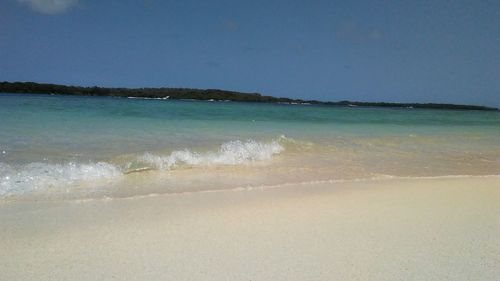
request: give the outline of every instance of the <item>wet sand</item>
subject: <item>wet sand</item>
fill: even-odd
[[[500,274],[500,177],[465,177],[461,178],[416,179],[396,179],[358,182],[302,184],[266,189],[190,193],[122,199],[54,202],[13,202],[0,204],[0,280],[362,280],[496,280]]]

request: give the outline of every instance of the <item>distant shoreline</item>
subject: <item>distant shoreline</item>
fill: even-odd
[[[72,86],[30,82],[0,82],[0,93],[37,94],[73,95],[78,96],[103,96],[136,98],[186,100],[221,101],[254,102],[286,104],[306,104],[325,105],[349,107],[373,107],[396,108],[440,109],[451,110],[469,110],[498,111],[498,108],[484,106],[455,104],[433,103],[403,103],[381,102],[340,101],[336,102],[326,102],[315,100],[307,100],[268,96],[257,93],[248,93],[215,89],[170,88],[122,88],[88,87]]]

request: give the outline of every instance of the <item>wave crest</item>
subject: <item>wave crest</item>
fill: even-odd
[[[113,179],[132,172],[138,172],[152,169],[169,170],[179,166],[239,165],[252,162],[271,159],[273,155],[278,154],[284,150],[283,145],[279,143],[288,139],[283,136],[268,143],[258,142],[253,140],[224,142],[216,152],[193,152],[187,149],[173,152],[169,155],[165,156],[148,153],[138,157],[124,166],[111,164],[106,162],[86,163],[77,163],[55,164],[36,162],[23,165],[11,165],[0,162],[0,197],[25,194],[52,188],[65,188],[58,191],[68,191],[70,187],[82,183],[91,181]],[[131,166],[140,167],[132,170],[127,170]]]
[[[264,143],[253,140],[241,141],[231,141],[222,144],[218,151],[201,153],[188,150],[173,151],[170,155],[164,156],[147,153],[140,157],[139,161],[158,169],[171,169],[179,165],[198,166],[223,165],[235,165],[244,164],[255,161],[270,160],[273,155],[281,153],[285,148],[278,142],[285,137],[280,137],[280,139],[271,141],[270,143]]]

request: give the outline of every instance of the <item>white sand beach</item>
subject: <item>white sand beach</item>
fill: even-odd
[[[399,179],[359,182],[306,184],[266,189],[190,193],[123,199],[53,202],[13,202],[0,205],[0,280],[441,280],[497,280],[500,275],[500,177],[465,177],[432,179]]]

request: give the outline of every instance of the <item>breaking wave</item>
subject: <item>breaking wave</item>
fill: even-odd
[[[173,151],[170,155],[164,156],[147,153],[138,160],[157,169],[171,169],[176,166],[182,165],[195,166],[224,165],[236,165],[243,164],[255,161],[270,160],[274,154],[278,154],[285,149],[276,139],[269,143],[264,143],[251,140],[243,142],[238,140],[232,141],[222,144],[219,150],[215,152],[212,151],[203,153],[194,152],[187,150]]]
[[[32,163],[21,166],[13,166],[0,163],[0,195],[20,194],[32,192],[38,189],[70,185],[85,181],[114,178],[123,174],[116,166],[111,164],[102,162],[97,163],[83,164],[74,163],[62,164]]]
[[[283,136],[277,139],[266,143],[253,140],[241,141],[232,141],[223,143],[217,151],[201,152],[195,152],[187,149],[174,151],[168,155],[159,155],[148,152],[125,165],[115,165],[107,162],[87,163],[78,163],[54,164],[38,162],[21,165],[11,165],[0,162],[0,196],[19,195],[52,188],[60,189],[67,188],[74,185],[86,182],[118,178],[128,173],[154,169],[161,170],[169,170],[185,166],[238,165],[259,161],[271,159],[273,155],[278,154],[284,150],[284,146],[279,143],[287,138]],[[129,167],[136,167],[132,171]]]

